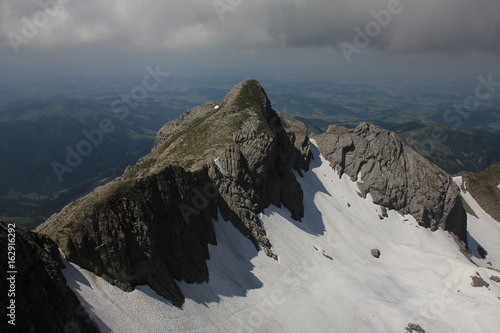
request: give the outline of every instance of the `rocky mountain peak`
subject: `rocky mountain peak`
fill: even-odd
[[[300,220],[304,213],[302,190],[293,173],[293,168],[306,170],[310,160],[309,142],[304,125],[294,120],[288,122],[273,110],[262,86],[256,80],[246,80],[236,85],[218,106],[213,100],[190,110],[160,129],[152,151],[126,170],[123,175],[67,206],[40,227],[39,231],[55,240],[70,260],[102,277],[125,290],[132,290],[136,285],[147,284],[158,293],[180,306],[184,298],[175,281],[198,282],[207,281],[209,273],[205,261],[209,257],[207,244],[216,244],[212,223],[219,213],[272,258],[276,258],[266,234],[256,215],[271,204],[278,206],[284,205],[291,213],[292,218]]]
[[[311,157],[310,144],[305,125],[298,120],[286,119],[274,111],[263,87],[256,80],[245,80],[234,87],[219,104],[209,101],[186,112],[160,129],[151,152],[126,169],[123,175],[65,207],[39,228],[39,232],[52,238],[71,261],[127,291],[133,290],[135,286],[145,284],[180,307],[185,299],[175,280],[200,283],[208,280],[209,274],[206,261],[209,257],[208,244],[217,244],[213,222],[220,215],[270,257],[277,257],[257,215],[270,205],[287,208],[292,218],[300,221],[304,214],[303,192],[294,172],[300,174],[308,169]],[[375,203],[415,216],[421,225],[434,229],[439,227],[451,231],[464,245],[466,241],[465,217],[458,190],[447,174],[404,145],[397,135],[368,123],[363,123],[355,129],[338,128],[315,138],[322,153],[342,176],[345,172],[354,180],[360,180],[359,187],[361,196],[371,195]]]
[[[244,110],[247,108],[256,108],[265,113],[270,105],[270,102],[262,85],[256,79],[247,79],[235,85],[226,95],[221,103],[221,107],[229,105],[236,107],[236,111]]]

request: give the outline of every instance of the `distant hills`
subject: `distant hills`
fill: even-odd
[[[0,211],[3,216],[24,218],[15,220],[29,226],[38,224],[67,202],[89,191],[99,184],[121,173],[127,165],[135,163],[138,158],[148,152],[152,144],[157,129],[162,123],[155,122],[142,113],[131,113],[126,117],[111,110],[108,103],[100,103],[70,99],[57,99],[35,98],[19,100],[0,110]]]
[[[455,113],[448,116],[450,122],[449,124],[474,128],[490,132],[500,132],[500,106],[493,107],[481,108],[477,110],[472,113],[468,112],[461,115]],[[433,116],[428,118],[429,121],[436,122],[443,122],[445,117],[444,111]]]
[[[400,135],[407,144],[419,153],[437,165],[450,174],[455,174],[461,171],[480,172],[484,170],[489,166],[500,161],[500,133],[492,133],[477,129],[429,122],[413,122],[396,126],[391,129]]]

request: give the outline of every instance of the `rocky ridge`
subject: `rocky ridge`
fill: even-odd
[[[304,216],[303,194],[293,170],[300,174],[308,169],[311,157],[310,144],[305,125],[297,120],[285,119],[273,110],[262,86],[256,80],[246,80],[236,85],[218,106],[213,100],[186,112],[160,129],[151,152],[125,171],[123,175],[67,206],[37,229],[55,240],[69,260],[91,271],[124,290],[130,291],[137,285],[147,285],[179,307],[185,299],[175,280],[198,283],[208,280],[209,274],[205,260],[209,258],[208,244],[217,244],[212,222],[219,214],[253,242],[257,249],[262,248],[268,256],[276,258],[272,245],[258,219],[258,214],[271,204],[286,207],[294,220],[299,220]],[[365,123],[352,130],[332,126],[329,133],[314,137],[322,153],[340,174],[345,173],[358,182],[361,196],[370,193],[375,203],[414,216],[421,225],[435,230],[439,227],[451,232],[466,247],[466,221],[458,189],[447,174],[403,144],[396,134]]]
[[[407,146],[403,142],[397,134],[365,122],[353,129],[334,130],[329,133],[313,136],[321,152],[331,165],[341,175],[346,174],[354,181],[358,181],[359,192],[364,198],[369,192],[374,203],[398,211],[403,214],[410,214],[414,216],[420,225],[434,230],[441,228],[451,232],[465,249],[467,243],[466,216],[460,197],[459,189],[453,182],[450,176]]]
[[[56,244],[46,236],[32,232],[25,228],[0,218],[0,254],[2,258],[8,258],[8,243],[14,240],[15,244],[15,279],[14,288],[10,287],[10,283],[6,278],[12,276],[6,272],[7,263],[0,270],[0,274],[2,289],[2,297],[0,301],[2,315],[1,332],[98,332],[97,327],[82,307],[77,297],[66,284],[66,280],[60,269],[64,267]],[[13,318],[4,314],[8,306],[7,291],[9,287],[15,293],[11,299],[15,300],[15,326],[6,323]]]
[[[213,102],[208,102],[187,112],[161,128],[151,152],[125,171],[124,175],[70,204],[37,229],[55,240],[69,260],[93,272],[125,290],[131,290],[137,285],[145,284],[180,307],[185,299],[175,281],[200,282],[209,279],[205,260],[209,257],[207,244],[216,244],[212,223],[219,213],[254,242],[257,248],[262,247],[269,256],[276,258],[266,234],[257,217],[258,213],[271,204],[288,208],[293,218],[299,221],[304,214],[302,192],[293,172],[293,168],[307,170],[310,157],[309,144],[304,125],[292,120],[288,122],[273,110],[262,86],[256,80],[246,80],[235,86],[218,106]]]

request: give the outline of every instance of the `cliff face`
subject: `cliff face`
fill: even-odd
[[[314,139],[323,155],[341,175],[345,173],[353,180],[358,180],[358,186],[361,193],[365,197],[369,192],[374,203],[396,210],[404,214],[412,214],[421,225],[436,231],[438,227],[451,232],[464,246],[467,242],[466,215],[460,199],[460,193],[458,187],[454,184],[449,175],[405,145],[396,134],[367,123],[363,123],[354,129],[330,131],[330,133],[314,136]]]
[[[275,257],[266,234],[256,215],[271,204],[282,205],[289,209],[294,219],[300,220],[304,213],[301,188],[293,173],[292,168],[306,169],[310,158],[309,141],[305,133],[305,127],[294,121],[287,123],[273,110],[262,86],[255,80],[246,80],[235,86],[217,108],[215,102],[208,102],[187,112],[161,128],[151,152],[125,171],[124,175],[67,206],[38,229],[42,233],[54,239],[70,260],[104,278],[125,290],[132,290],[135,285],[147,284],[159,294],[170,300],[176,305],[182,305],[184,298],[175,281],[200,282],[209,279],[205,261],[208,257],[207,244],[216,244],[211,220],[217,216],[217,211],[270,256]]]
[[[11,319],[4,314],[7,308],[7,289],[11,288],[10,283],[6,278],[12,275],[7,273],[7,262],[0,270],[0,274],[2,289],[2,297],[0,303],[2,310],[1,332],[98,332],[97,326],[93,322],[80,304],[79,300],[66,284],[66,280],[61,272],[63,264],[56,244],[46,236],[34,233],[20,226],[15,225],[15,232],[7,232],[12,227],[11,223],[0,218],[0,258],[7,258],[9,238],[8,233],[13,234],[15,238],[15,289],[13,287],[15,304],[15,327],[6,322]]]

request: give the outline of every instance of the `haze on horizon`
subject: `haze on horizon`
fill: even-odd
[[[3,81],[51,73],[66,74],[117,74],[142,72],[146,66],[161,65],[163,69],[180,76],[223,76],[237,73],[254,77],[260,75],[275,75],[281,78],[301,76],[312,78],[319,77],[352,76],[361,79],[372,76],[382,79],[395,75],[475,80],[477,76],[492,73],[496,78],[500,78],[500,2],[496,0],[359,0],[353,1],[333,0],[171,0],[165,1],[143,0],[76,1],[72,0],[3,0],[0,4],[0,69]]]

